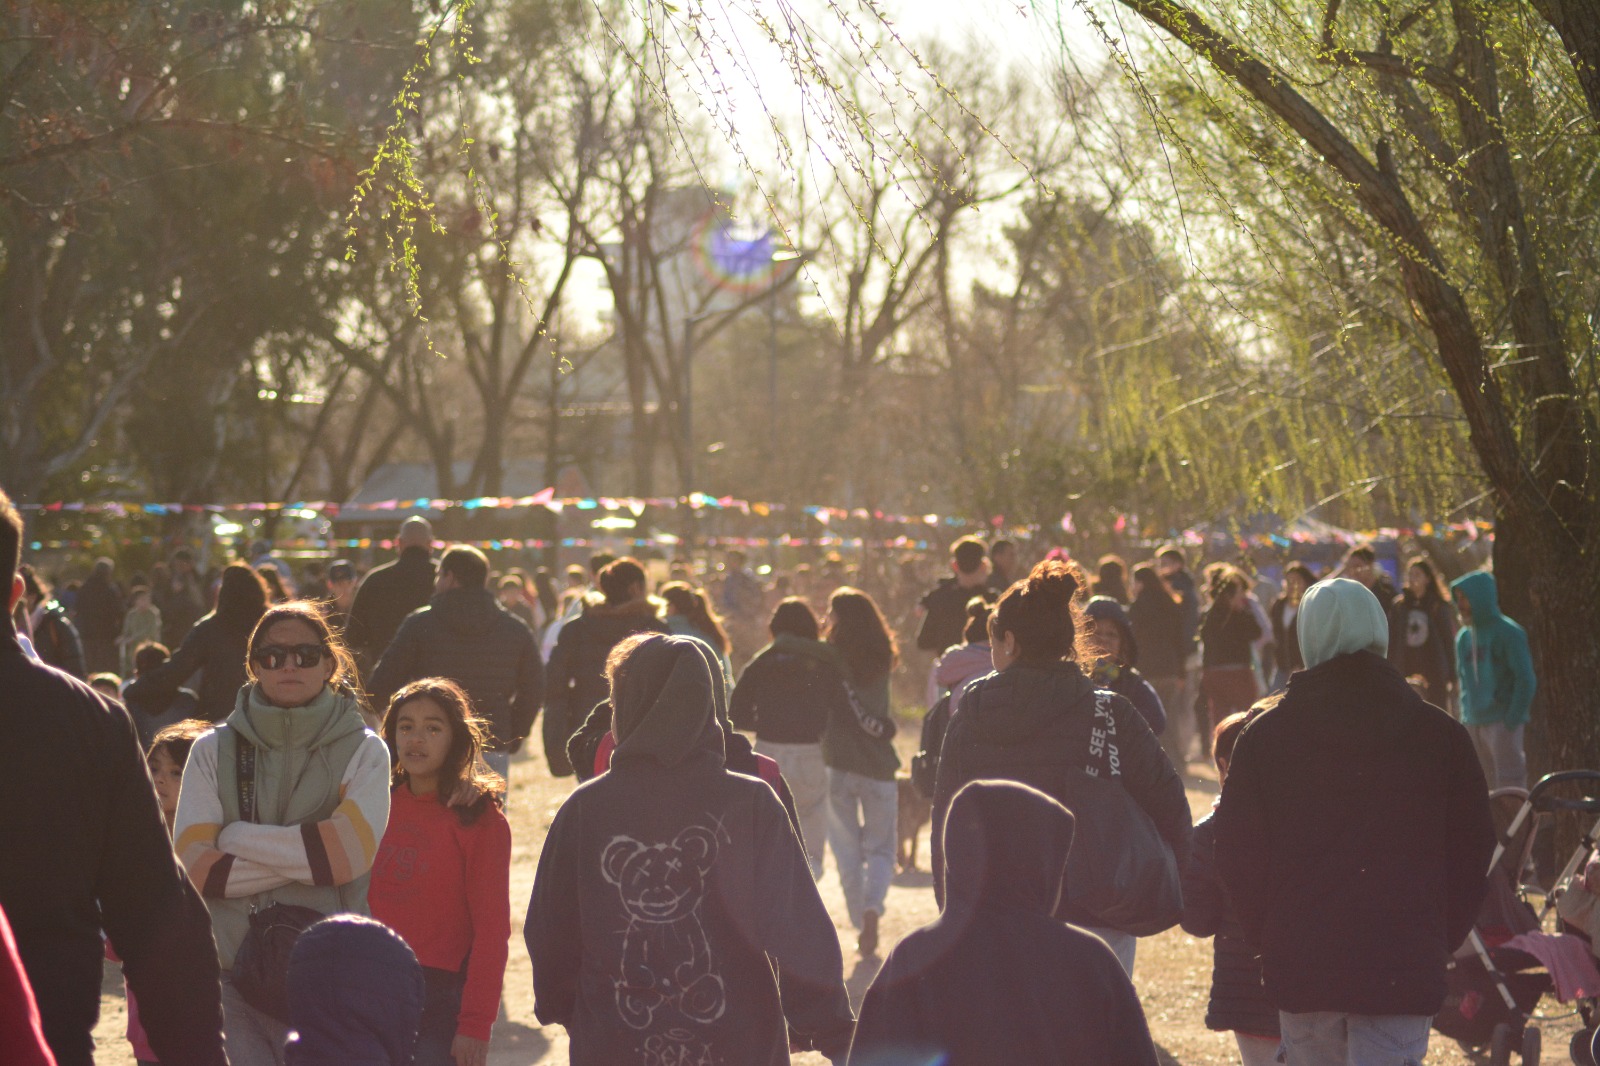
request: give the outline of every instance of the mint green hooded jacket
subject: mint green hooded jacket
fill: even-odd
[[[1510,729],[1526,724],[1537,685],[1526,634],[1520,625],[1500,613],[1495,576],[1485,571],[1476,571],[1459,578],[1450,586],[1457,597],[1466,599],[1472,611],[1471,626],[1463,626],[1457,635],[1456,652],[1463,723],[1470,725],[1503,724]]]

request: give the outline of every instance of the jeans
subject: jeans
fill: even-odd
[[[1086,927],[1085,930],[1105,942],[1112,950],[1127,975],[1132,979],[1137,945],[1137,938],[1131,934],[1114,929],[1103,927]]]
[[[787,744],[758,740],[755,746],[756,751],[773,759],[777,764],[792,795],[813,880],[821,880],[829,819],[828,799],[829,795],[828,774],[820,744]]]
[[[506,783],[507,792],[502,797],[502,804],[507,810],[509,805],[509,775],[511,756],[509,752],[487,752],[483,752],[483,759],[492,771],[500,776]]]
[[[1502,723],[1491,723],[1483,725],[1469,725],[1468,729],[1473,741],[1490,790],[1507,787],[1526,788],[1526,761],[1524,751],[1524,724],[1510,729]]]
[[[1279,1012],[1286,1066],[1420,1066],[1426,1056],[1432,1019],[1426,1016],[1396,1016],[1364,1015],[1329,1012],[1294,1013]]]
[[[425,984],[425,997],[412,1066],[453,1066],[451,1047],[456,1034],[464,975],[434,968],[423,968]]]
[[[897,782],[878,780],[848,771],[829,768],[830,842],[835,858],[850,920],[859,929],[864,911],[883,912],[888,889],[894,874],[898,807]]]
[[[224,971],[221,987],[224,1029],[227,1053],[233,1066],[284,1066],[284,1046],[289,1026],[250,1006],[233,986],[230,972]]]

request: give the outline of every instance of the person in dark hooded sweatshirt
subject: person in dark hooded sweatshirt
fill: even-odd
[[[285,1046],[285,1066],[409,1066],[424,1005],[424,975],[413,951],[399,935],[380,922],[352,914],[342,914],[319,921],[298,938],[292,951],[287,974],[287,996],[292,1032]]]
[[[602,603],[585,603],[581,613],[564,624],[548,662],[546,676],[544,743],[551,774],[558,777],[575,773],[566,756],[567,743],[596,705],[607,699],[606,667],[609,654],[625,637],[642,632],[668,632],[668,627],[657,615],[655,606],[648,597],[645,569],[635,560],[626,557],[609,562],[599,571],[597,580],[604,598]]]
[[[1446,997],[1446,966],[1474,923],[1484,896],[1495,837],[1483,774],[1466,728],[1421,698],[1389,661],[1386,611],[1368,589],[1352,579],[1330,579],[1311,586],[1301,601],[1296,629],[1306,669],[1292,674],[1280,701],[1250,722],[1238,738],[1214,819],[1214,862],[1248,941],[1260,954],[1266,996],[1278,1009],[1288,1066],[1344,1062],[1365,1066],[1400,1066],[1423,1061],[1432,1021]]]
[[[945,823],[943,851],[947,862],[945,904],[938,920],[908,935],[893,949],[865,994],[849,1061],[850,1066],[1013,1066],[1150,1066],[1158,1061],[1136,992],[1117,959],[1100,939],[1055,918],[1073,834],[1073,816],[1050,796],[1015,782],[980,780],[965,785],[953,800]]]
[[[568,1029],[572,1066],[612,1066],[625,1062],[714,1062],[752,1066],[787,1064],[792,1046],[815,1049],[836,1062],[847,1052],[853,1026],[837,934],[818,894],[798,839],[773,791],[765,783],[724,768],[724,735],[714,713],[714,654],[702,642],[689,638],[640,633],[619,643],[607,661],[617,743],[610,770],[577,788],[558,811],[544,844],[525,926],[538,1020]]]

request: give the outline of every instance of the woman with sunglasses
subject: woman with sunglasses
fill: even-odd
[[[174,825],[175,850],[209,907],[223,974],[224,1032],[234,1066],[282,1066],[286,1023],[247,1002],[232,982],[232,966],[253,914],[277,904],[299,905],[323,913],[368,913],[366,892],[375,850],[389,820],[389,749],[368,726],[352,688],[355,664],[314,604],[296,602],[275,606],[263,615],[248,640],[247,683],[227,720],[195,742],[185,772]]]

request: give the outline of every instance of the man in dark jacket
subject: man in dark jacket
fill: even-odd
[[[365,675],[382,656],[407,616],[428,603],[435,590],[436,575],[431,553],[433,534],[427,519],[413,515],[402,523],[396,544],[400,556],[393,562],[376,567],[367,574],[359,587],[350,612],[345,638]]]
[[[206,598],[196,571],[193,552],[185,546],[173,552],[166,577],[156,581],[152,588],[152,601],[161,613],[162,625],[162,643],[169,648],[175,648],[180,644],[191,628],[206,612]]]
[[[1158,1061],[1137,994],[1117,959],[1100,939],[1054,918],[1073,835],[1073,816],[1052,798],[1024,785],[1000,781],[976,781],[965,786],[952,801],[942,849],[948,861],[946,906],[937,920],[905,937],[893,950],[865,995],[850,1057],[850,1066],[892,1066],[937,1062],[955,1066],[1151,1066]]]
[[[24,563],[17,571],[24,584],[24,599],[31,625],[33,647],[42,661],[80,679],[86,679],[88,675],[81,639],[75,626],[60,603],[49,596],[31,567]]]
[[[1215,819],[1215,859],[1248,939],[1260,951],[1267,995],[1278,1009],[1289,1065],[1337,1062],[1394,1066],[1423,1060],[1432,1017],[1445,999],[1447,961],[1471,928],[1485,891],[1487,864],[1495,842],[1484,779],[1471,741],[1460,724],[1420,699],[1389,661],[1386,613],[1374,595],[1355,580],[1333,579],[1314,585],[1301,601],[1297,635],[1307,669],[1293,674],[1280,702],[1251,721],[1237,742]]]
[[[492,734],[486,758],[493,769],[505,777],[511,757],[532,728],[542,698],[543,670],[536,640],[526,624],[505,610],[487,586],[488,564],[484,554],[471,546],[452,546],[441,559],[436,594],[428,606],[407,617],[372,673],[369,688],[380,709],[405,684],[424,677],[446,677],[460,684],[471,700],[475,713],[486,722]]]
[[[618,741],[609,772],[578,787],[558,811],[543,848],[524,930],[534,970],[535,1013],[542,1024],[561,1024],[569,1031],[573,1066],[609,1066],[624,1062],[723,1062],[745,1066],[778,1066],[789,1063],[791,1042],[842,1061],[854,1027],[836,932],[809,873],[806,857],[780,803],[766,784],[724,769],[724,734],[714,714],[714,655],[694,638],[650,634],[628,637],[612,680],[613,728]]]
[[[73,614],[83,643],[87,670],[91,673],[119,670],[120,665],[116,641],[121,632],[126,608],[123,591],[114,578],[114,562],[108,558],[96,559],[91,574],[80,587]]]
[[[922,598],[919,605],[924,614],[917,638],[917,648],[937,654],[960,643],[967,619],[966,604],[974,595],[992,600],[998,593],[988,587],[989,563],[985,546],[979,538],[970,536],[961,538],[952,545],[950,550],[953,575],[942,580]]]
[[[12,765],[0,779],[0,904],[10,920],[37,1001],[47,1040],[60,1066],[89,1066],[93,1061],[93,1032],[99,1012],[104,931],[121,959],[151,1045],[162,1062],[208,1065],[224,1063],[219,973],[208,911],[175,860],[145,762],[126,711],[81,683],[26,657],[7,616],[0,624],[0,720]],[[23,590],[16,572],[23,525],[7,497],[0,491],[0,582],[14,607]]]

